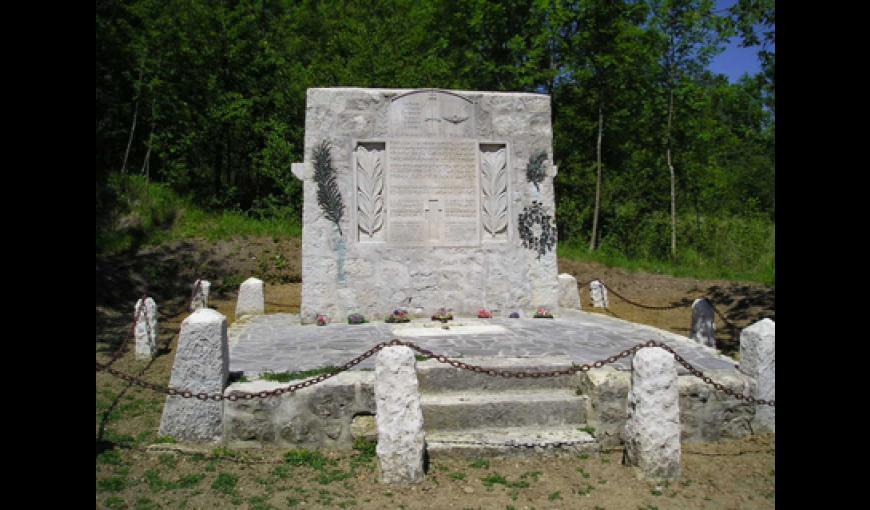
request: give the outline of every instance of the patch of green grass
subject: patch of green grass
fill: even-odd
[[[577,472],[579,472],[583,478],[588,479],[590,476],[591,475],[582,468],[583,467],[578,467],[577,470]]]
[[[333,502],[333,498],[332,494],[325,490],[320,490],[318,493],[318,497],[317,502],[324,505],[329,505]]]
[[[519,477],[522,479],[531,478],[534,480],[533,481],[537,482],[539,478],[543,473],[544,472],[538,471],[532,471],[534,472],[528,472],[524,473]]]
[[[170,453],[159,454],[159,461],[161,465],[168,467],[175,467],[178,460],[176,456]]]
[[[126,504],[125,500],[117,496],[112,496],[107,498],[104,503],[106,507],[112,510],[123,510],[127,508],[127,504]]]
[[[267,503],[268,497],[269,496],[263,495],[259,496],[253,496],[248,499],[248,510],[275,510],[275,507]]]
[[[329,470],[323,469],[316,479],[320,484],[325,485],[330,484],[337,481],[345,480],[354,476],[352,472],[345,471],[341,470]]]
[[[548,496],[548,500],[551,501],[561,500],[562,499],[560,491],[556,491]]]
[[[353,449],[359,453],[353,458],[353,462],[358,462],[367,463],[372,461],[376,456],[377,441],[361,437],[359,437],[354,439],[353,444]]]
[[[227,473],[219,473],[214,482],[212,483],[211,488],[224,494],[232,494],[235,492],[235,488],[239,478],[235,475]]]
[[[334,372],[338,368],[333,366],[328,366],[306,371],[282,372],[278,373],[270,372],[261,373],[260,378],[263,380],[279,382],[287,382],[295,380],[304,379],[327,373]]]
[[[272,475],[278,478],[282,479],[286,479],[290,478],[292,471],[291,466],[285,465],[277,465],[272,471]]]
[[[135,510],[156,510],[160,508],[159,504],[147,498],[139,498],[136,502],[135,506]]]
[[[103,479],[97,480],[97,492],[118,492],[124,490],[127,485],[127,481],[125,477],[121,476],[113,476]]]
[[[662,494],[662,492],[654,488],[655,489],[651,489],[651,494],[655,496],[661,496]]]
[[[335,465],[335,461],[325,457],[318,451],[303,449],[295,449],[288,451],[285,455],[285,462],[293,466],[307,466],[314,469],[322,469],[327,465]]]
[[[430,357],[429,356],[421,355],[417,354],[419,355],[415,355],[415,357],[416,361],[421,362],[430,359]]]
[[[594,436],[596,428],[588,425],[578,429],[578,430],[582,431]]]
[[[482,469],[489,469],[490,465],[489,461],[485,459],[478,459],[470,464],[469,467],[473,468]]]
[[[100,453],[96,458],[98,464],[120,465],[123,464],[123,461],[119,452],[119,451],[113,448],[114,449],[108,449]]]
[[[299,498],[293,497],[287,497],[286,500],[288,506],[292,508],[293,507],[297,507],[303,501]]]
[[[465,480],[466,478],[466,474],[461,472],[452,472],[448,475],[451,479],[458,480]]]
[[[509,488],[529,488],[529,483],[523,480],[520,480],[512,483],[499,473],[493,473],[481,479],[484,486],[489,487],[499,484]]]

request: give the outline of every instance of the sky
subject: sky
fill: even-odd
[[[726,75],[732,83],[738,80],[744,73],[755,74],[761,71],[761,66],[757,54],[760,47],[756,47],[743,48],[739,47],[740,37],[734,37],[729,41],[725,50],[714,58],[710,65],[711,71]],[[715,9],[718,11],[732,7],[738,0],[717,0]]]

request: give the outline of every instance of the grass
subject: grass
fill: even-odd
[[[680,277],[689,277],[703,279],[718,279],[755,282],[770,285],[775,285],[775,224],[763,220],[743,218],[705,218],[704,241],[682,242],[678,234],[678,254],[676,260],[649,255],[628,256],[620,250],[602,244],[596,251],[589,251],[587,242],[563,242],[557,246],[557,256],[567,259],[597,262],[609,267],[618,267],[633,272],[641,271]],[[687,231],[685,237],[692,233]]]
[[[219,473],[212,485],[211,488],[221,493],[229,495],[234,494],[238,480],[238,476],[228,473]]]
[[[489,461],[485,459],[478,459],[470,464],[469,467],[473,468],[482,469],[489,469],[490,465]]]
[[[260,375],[260,379],[269,381],[282,382],[287,382],[295,380],[304,379],[327,373],[334,372],[338,368],[333,366],[328,366],[306,371],[282,372],[278,373],[270,372],[265,372]]]

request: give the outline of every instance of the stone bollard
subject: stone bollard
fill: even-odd
[[[643,478],[654,480],[670,479],[679,477],[681,472],[681,435],[678,382],[676,363],[672,355],[661,348],[642,348],[635,355],[632,361],[631,387],[628,396],[627,419],[624,431],[625,447],[624,464],[638,467]]]
[[[559,304],[560,308],[577,309],[582,309],[577,282],[575,278],[572,275],[565,273],[558,275],[559,291]]]
[[[763,319],[742,330],[740,337],[740,360],[739,369],[756,380],[752,396],[758,399],[775,400],[775,322],[770,319]],[[775,408],[767,405],[757,405],[753,426],[761,430],[775,432]]]
[[[140,313],[140,309],[143,305],[143,300],[139,299],[136,303],[134,309],[134,316],[136,321],[135,328],[135,357],[138,359],[152,359],[156,353],[157,345],[158,330],[157,309],[156,304],[152,298],[146,297],[144,304],[144,310]]]
[[[715,313],[713,307],[709,301],[705,299],[696,299],[692,305],[692,316],[690,328],[690,338],[703,345],[716,348],[715,329]]]
[[[421,400],[418,385],[414,352],[407,346],[390,346],[384,348],[378,355],[376,363],[374,392],[376,404],[376,419],[378,439],[377,450],[381,473],[380,479],[383,484],[411,484],[421,482],[423,478],[424,438]]]
[[[262,280],[252,277],[241,284],[238,296],[235,314],[237,319],[243,315],[261,315],[265,313],[264,290],[264,285]]]
[[[226,317],[218,312],[208,308],[200,308],[182,322],[176,355],[171,374],[170,387],[195,394],[202,392],[209,394],[222,393],[228,378],[229,356]],[[171,435],[178,440],[201,441],[220,441],[222,432],[223,402],[167,395],[159,429],[161,435]]]
[[[608,304],[607,289],[599,280],[594,280],[590,282],[590,292],[594,307],[601,308],[608,308],[609,302]]]
[[[206,280],[198,280],[194,284],[190,307],[191,312],[201,308],[208,308],[208,300],[210,289],[210,282]]]

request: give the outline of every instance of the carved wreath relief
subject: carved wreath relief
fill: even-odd
[[[506,233],[508,225],[508,204],[506,158],[506,150],[502,148],[493,152],[481,151],[481,187],[483,196],[481,201],[482,211],[482,222],[484,230],[495,240],[499,234]]]
[[[369,150],[362,146],[358,146],[356,153],[357,195],[357,207],[358,225],[361,241],[367,236],[367,240],[373,240],[376,234],[383,229],[384,221],[384,170],[383,159],[384,151],[375,149]]]
[[[524,247],[532,250],[538,253],[538,259],[552,249],[556,242],[557,232],[555,225],[551,221],[551,216],[544,211],[541,203],[537,201],[533,201],[531,206],[527,206],[519,216],[519,233]]]

